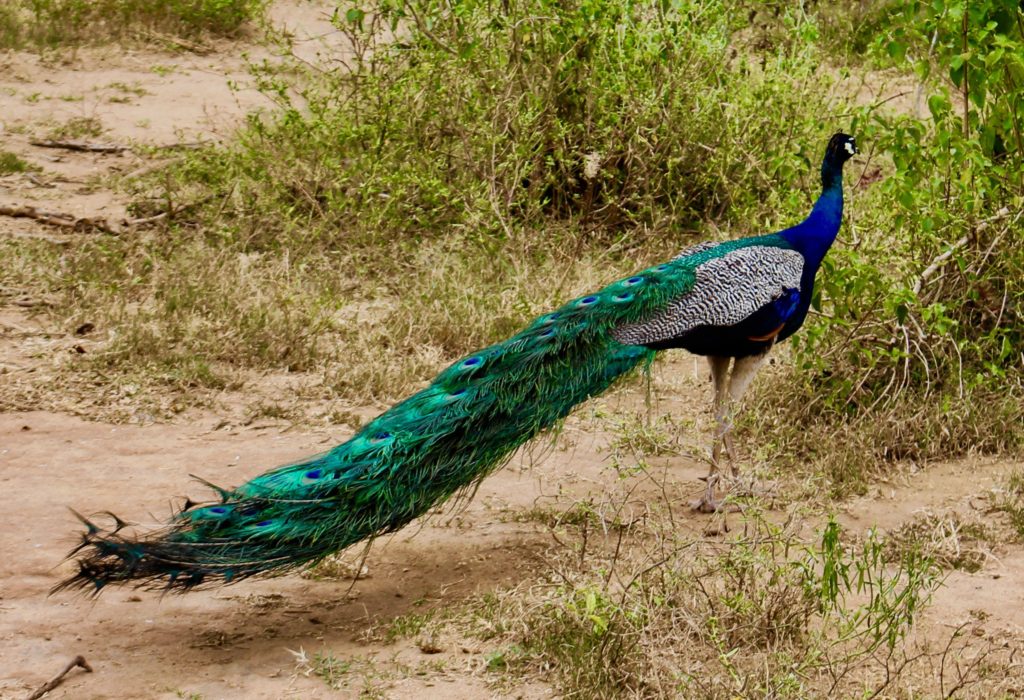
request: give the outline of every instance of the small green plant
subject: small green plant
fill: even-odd
[[[106,86],[106,89],[114,91],[116,93],[107,98],[107,101],[113,103],[122,103],[126,104],[130,103],[136,98],[142,97],[151,94],[149,91],[142,87],[136,82],[129,84],[122,82],[113,82]]]
[[[414,637],[422,632],[427,624],[434,618],[434,611],[427,611],[423,613],[411,612],[395,617],[388,623],[387,628],[384,633],[384,640],[388,643],[392,643],[398,639]]]
[[[353,666],[352,662],[340,659],[328,650],[316,652],[311,656],[302,648],[291,652],[295,658],[297,670],[306,676],[313,675],[319,677],[329,687],[334,690],[339,690],[348,683]]]
[[[176,697],[180,698],[183,700],[204,700],[204,696],[200,693],[196,692],[192,692],[180,689],[176,689],[174,690]]]
[[[487,671],[494,673],[504,673],[515,660],[523,655],[523,650],[516,645],[490,652],[484,655],[484,666]]]
[[[25,161],[18,155],[10,151],[0,150],[0,175],[7,175],[17,173],[26,172],[34,169],[30,164]]]
[[[100,120],[95,117],[73,117],[63,123],[51,128],[48,134],[49,138],[54,139],[72,139],[93,138],[101,136],[104,132],[105,128]]]

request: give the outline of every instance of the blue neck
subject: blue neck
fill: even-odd
[[[825,255],[837,236],[842,219],[843,205],[842,166],[831,164],[826,160],[822,167],[822,179],[823,189],[810,214],[802,223],[779,233],[795,250],[802,254],[807,262],[805,273],[809,272],[812,279]]]

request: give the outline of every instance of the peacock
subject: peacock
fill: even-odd
[[[822,192],[806,220],[773,234],[694,245],[673,259],[620,280],[539,317],[514,336],[461,359],[444,370],[426,387],[378,416],[346,442],[321,455],[264,473],[233,489],[214,488],[219,498],[205,503],[187,502],[161,529],[134,535],[119,518],[106,530],[83,518],[87,529],[69,557],[77,557],[77,572],[54,589],[81,588],[96,594],[107,584],[133,584],[181,591],[301,568],[361,541],[398,530],[455,494],[472,490],[484,477],[507,461],[518,447],[564,418],[580,403],[605,391],[620,377],[652,360],[657,351],[677,347],[708,357],[714,384],[715,429],[706,489],[694,507],[705,512],[720,509],[724,501],[715,498],[722,444],[732,457],[730,429],[735,408],[773,346],[798,331],[808,314],[816,273],[840,228],[843,208],[842,169],[857,150],[854,137],[838,132],[829,140],[821,168]]]

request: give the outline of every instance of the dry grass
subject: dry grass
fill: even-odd
[[[905,693],[978,695],[1008,693],[1023,678],[1001,641],[973,636],[967,627],[919,635],[913,627],[938,582],[936,566],[915,547],[894,558],[892,545],[876,540],[852,543],[833,524],[815,532],[797,518],[774,526],[750,507],[730,537],[717,541],[680,535],[672,505],[649,493],[638,497],[632,477],[618,484],[604,501],[573,504],[565,512],[536,508],[514,517],[518,521],[532,521],[549,530],[555,543],[544,555],[544,566],[518,585],[446,610],[444,617],[430,621],[432,636],[478,639],[485,673],[496,688],[510,688],[530,677],[552,682],[564,697],[792,698],[869,696],[898,697]],[[417,616],[388,627],[394,638],[423,636],[424,622]],[[908,527],[900,540],[908,543],[920,533]]]
[[[233,35],[246,22],[261,17],[266,4],[265,0],[91,0],[85,3],[78,0],[13,0],[0,7],[0,48],[65,48],[83,44],[114,40],[141,39],[160,42],[176,49],[193,48],[192,44],[174,38]]]
[[[962,570],[971,573],[979,571],[988,561],[1000,538],[996,528],[979,515],[968,516],[954,511],[944,513],[924,512],[887,534],[885,538],[887,557],[890,561],[898,561],[914,550],[944,569]]]

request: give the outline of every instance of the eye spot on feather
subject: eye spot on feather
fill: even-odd
[[[662,272],[670,268],[668,264],[660,264],[654,268],[655,271]]]
[[[471,357],[461,363],[461,367],[466,368],[470,368],[478,366],[482,363],[482,359],[478,357]]]
[[[640,283],[644,281],[644,278],[641,276],[634,276],[629,278],[624,281],[624,285],[629,286],[633,286]]]
[[[593,304],[598,301],[599,297],[592,295],[582,298],[578,303],[579,306],[588,306]]]
[[[221,515],[227,513],[227,508],[219,506],[215,506],[208,509],[209,512],[217,515]]]
[[[614,296],[613,300],[620,303],[627,302],[633,299],[635,295],[628,293],[622,293]]]
[[[265,527],[269,526],[274,523],[273,522],[272,520],[264,520],[257,523],[256,522],[256,527]]]
[[[309,480],[317,480],[321,477],[323,473],[321,469],[314,469],[305,473],[304,477]]]
[[[391,433],[384,431],[382,431],[375,434],[371,439],[373,442],[378,443],[388,439],[392,437]]]
[[[539,336],[544,338],[551,337],[555,333],[554,329],[547,329],[539,334]]]
[[[460,388],[453,391],[449,392],[448,396],[453,398],[461,396],[465,394],[467,390],[464,388]]]

